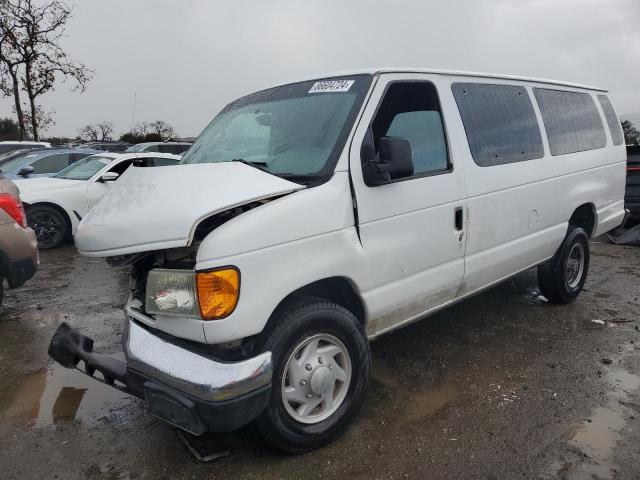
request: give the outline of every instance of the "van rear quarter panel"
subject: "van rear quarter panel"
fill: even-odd
[[[625,150],[623,145],[613,146],[610,132],[596,96],[597,92],[569,87],[553,87],[532,82],[454,76],[451,81],[525,86],[528,92],[541,130],[545,155],[541,158],[496,166],[480,167],[473,160],[455,101],[446,103],[455,107],[446,112],[450,117],[449,122],[455,130],[455,140],[465,148],[458,149],[457,163],[465,168],[467,195],[467,233],[465,278],[458,296],[465,295],[497,282],[513,274],[543,261],[553,255],[565,237],[570,216],[582,204],[592,204],[596,212],[596,228],[590,233],[597,235],[619,224],[624,214]],[[590,93],[597,107],[607,136],[606,146],[599,149],[555,156],[551,156],[543,121],[532,91],[533,86]],[[450,89],[445,94],[452,97]]]

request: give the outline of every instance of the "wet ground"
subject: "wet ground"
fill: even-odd
[[[8,292],[0,323],[0,478],[17,479],[231,479],[348,478],[511,479],[515,478],[568,479],[640,479],[640,248],[594,243],[591,270],[584,292],[571,306],[550,305],[537,292],[534,272],[527,272],[487,292],[373,343],[373,378],[362,413],[344,437],[320,451],[295,457],[278,454],[256,442],[250,428],[223,438],[233,455],[209,464],[198,463],[180,441],[173,429],[147,416],[142,403],[77,373],[54,365],[45,354],[49,339],[58,324],[65,320],[93,339],[104,352],[118,351],[127,281],[126,271],[108,267],[106,262],[79,257],[71,247],[42,254],[42,264],[35,278],[20,289]]]

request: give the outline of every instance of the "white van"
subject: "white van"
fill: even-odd
[[[82,254],[132,266],[131,295],[126,307],[125,362],[92,353],[92,340],[63,324],[51,340],[50,355],[64,366],[75,367],[81,359],[91,376],[97,369],[107,382],[146,400],[153,415],[191,433],[233,430],[253,421],[267,442],[287,452],[302,452],[318,447],[339,435],[361,407],[369,377],[371,340],[479,292],[519,272],[537,266],[541,292],[552,301],[565,304],[579,296],[589,268],[589,239],[620,225],[624,218],[625,148],[619,120],[604,90],[566,83],[484,74],[397,69],[363,71],[283,85],[243,97],[228,105],[203,132],[179,165],[155,169],[128,168],[113,189],[81,222],[74,241]]]

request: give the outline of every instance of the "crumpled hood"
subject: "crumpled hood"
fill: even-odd
[[[36,177],[38,178],[20,179],[12,180],[18,188],[23,196],[33,192],[38,192],[48,190],[54,190],[72,187],[79,183],[83,183],[83,181],[58,178],[42,177]]]
[[[89,256],[114,256],[161,249],[183,247],[189,244],[196,227],[202,220],[216,213],[251,202],[293,192],[305,187],[238,162],[224,162],[222,163],[194,164],[145,168],[130,167],[119,179],[109,185],[110,190],[82,220],[75,234],[75,244],[80,252]]]

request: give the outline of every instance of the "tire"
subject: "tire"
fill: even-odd
[[[259,434],[266,443],[282,452],[298,454],[314,450],[330,442],[343,433],[359,411],[364,399],[369,379],[371,359],[370,347],[362,326],[354,314],[343,307],[320,299],[308,299],[289,303],[274,313],[273,324],[264,334],[258,346],[262,351],[272,351],[274,368],[269,404],[255,423]],[[307,407],[284,398],[284,390],[301,393],[303,400],[309,402]],[[317,341],[317,353],[303,358],[307,345],[313,352],[313,344]],[[325,403],[324,398],[329,398],[329,394],[318,394],[319,390],[331,393],[330,408]],[[293,373],[296,367],[304,377],[298,381]],[[320,398],[320,405],[302,412]],[[339,353],[334,356],[331,352],[343,350],[346,354]],[[328,387],[324,387],[325,376]],[[297,351],[301,358],[296,358]]]
[[[554,256],[544,263],[538,266],[538,282],[541,293],[549,300],[554,303],[567,304],[574,300],[581,292],[589,270],[590,256],[589,239],[584,229],[579,227],[571,226],[562,244]]]
[[[43,250],[50,249],[60,246],[68,236],[69,226],[64,214],[55,208],[45,205],[37,205],[27,209],[27,220],[28,226],[34,230],[38,243],[39,248]]]

